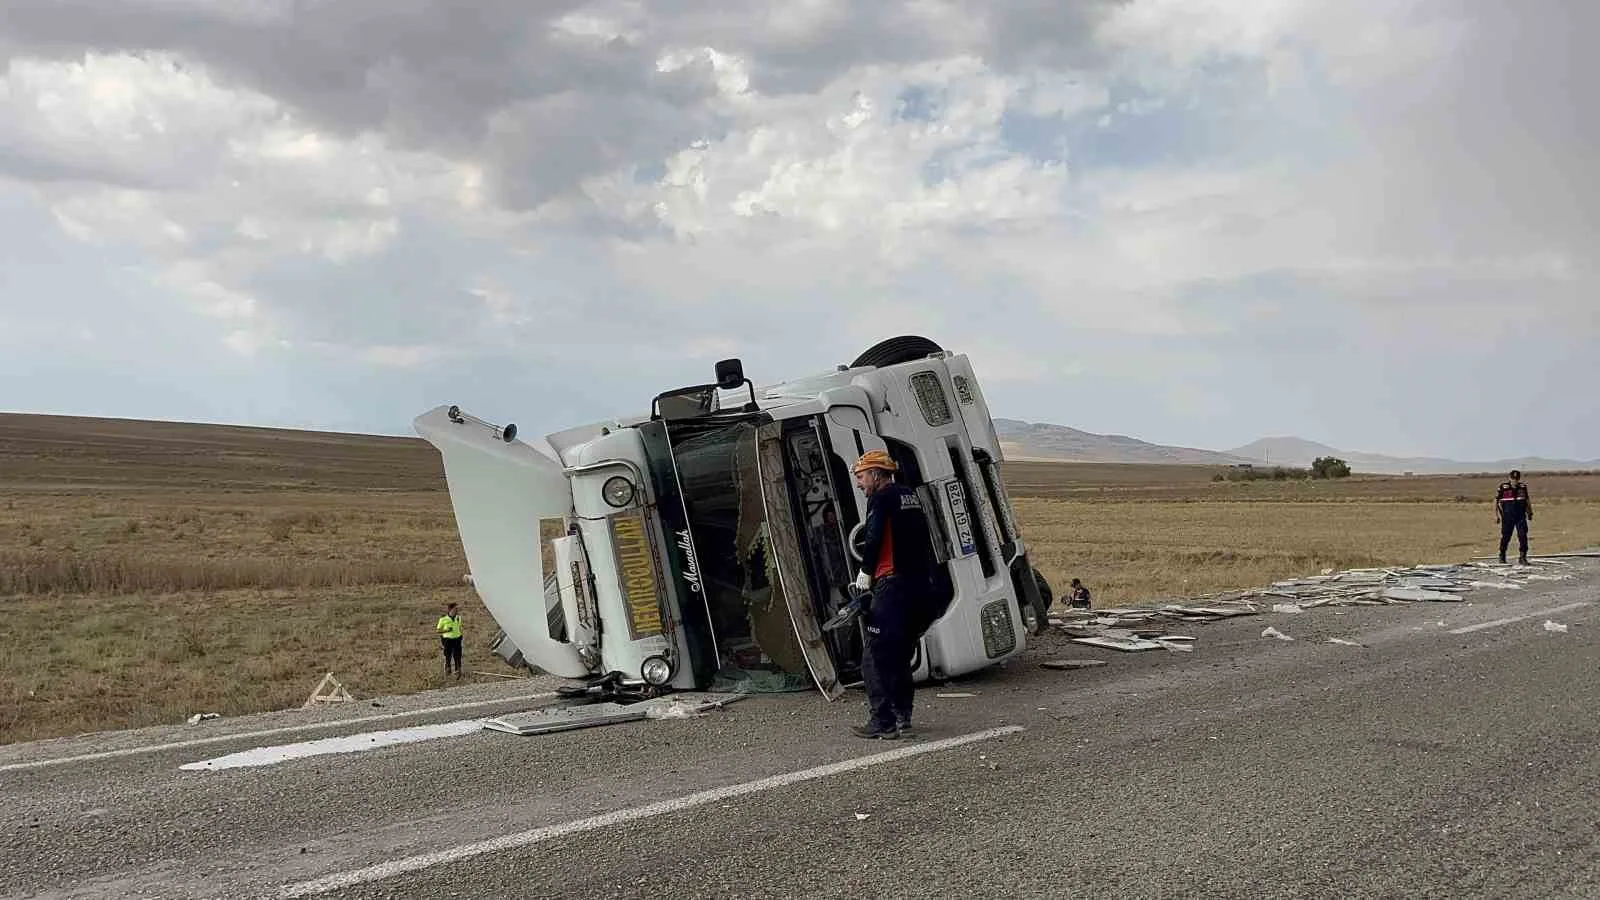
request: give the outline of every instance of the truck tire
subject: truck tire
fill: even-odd
[[[884,340],[867,349],[851,364],[851,368],[860,367],[884,367],[926,358],[930,354],[942,352],[942,348],[930,339],[913,335],[903,335]]]

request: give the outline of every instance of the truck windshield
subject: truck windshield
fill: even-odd
[[[782,594],[772,588],[778,577],[769,549],[768,533],[757,459],[757,418],[748,417],[731,420],[719,417],[708,421],[679,420],[668,423],[667,431],[687,528],[668,538],[678,543],[677,563],[683,568],[678,583],[687,589],[684,605],[702,603],[707,619],[716,681],[725,687],[759,690],[805,690],[811,688],[811,677]]]

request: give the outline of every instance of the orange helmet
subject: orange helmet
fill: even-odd
[[[873,449],[865,452],[856,463],[853,470],[856,474],[872,468],[880,469],[892,473],[898,470],[898,466],[885,451]]]

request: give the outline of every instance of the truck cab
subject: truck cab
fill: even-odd
[[[497,426],[443,405],[416,418],[415,430],[439,450],[473,585],[503,631],[495,651],[507,659],[590,686],[649,695],[668,690],[819,690],[831,700],[862,678],[859,628],[824,631],[821,626],[846,604],[860,562],[856,542],[867,504],[850,477],[851,463],[868,449],[885,449],[901,468],[896,478],[919,493],[929,517],[935,557],[948,577],[941,615],[915,651],[916,680],[945,679],[996,664],[1023,651],[1028,633],[1042,631],[1050,588],[1032,566],[1000,474],[1001,451],[970,361],[918,336],[887,339],[832,372],[756,387],[736,359],[716,363],[715,381],[659,393],[644,414],[557,432],[531,444],[516,439],[515,425]]]

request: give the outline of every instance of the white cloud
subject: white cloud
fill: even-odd
[[[803,98],[750,96],[741,78],[736,124],[724,137],[687,147],[667,158],[664,175],[652,185],[622,195],[612,208],[624,216],[652,215],[675,235],[699,241],[776,221],[800,231],[836,235],[843,241],[866,240],[890,252],[925,229],[1047,219],[1059,213],[1066,171],[1063,165],[1035,162],[1006,151],[1001,132],[1004,113],[1028,86],[993,72],[976,59],[963,57],[912,66],[853,69],[815,94]],[[922,116],[907,116],[907,92],[917,104],[934,107]]]
[[[375,346],[364,348],[360,353],[364,360],[379,366],[399,368],[412,368],[441,358],[444,354],[441,348],[433,346]]]
[[[194,187],[214,176],[228,141],[237,130],[270,117],[276,106],[269,98],[225,90],[171,55],[89,54],[72,63],[23,58],[10,58],[0,88],[0,171],[42,180],[95,181],[162,189]]]
[[[1268,412],[1228,409],[1230,370],[1273,359],[1300,374],[1280,389],[1297,398],[1336,378],[1298,368],[1305,328],[1349,327],[1349,353],[1387,354],[1397,341],[1452,361],[1482,350],[1483,333],[1518,322],[1596,337],[1593,149],[1600,132],[1576,86],[1589,83],[1583,36],[1600,15],[1584,4],[1481,8],[1419,0],[1217,0],[996,4],[957,0],[823,0],[737,7],[692,0],[665,14],[638,0],[489,5],[468,16],[446,2],[319,4],[131,0],[75,15],[49,0],[11,0],[0,82],[0,191],[24,184],[71,243],[0,261],[34,285],[79,283],[47,262],[70,257],[145,286],[234,362],[261,373],[374,367],[373,392],[415,377],[509,390],[521,370],[583,384],[571,402],[701,371],[703,359],[750,353],[809,369],[893,332],[936,332],[962,341],[1006,396],[1138,432],[1139,397],[1179,382],[1168,416],[1209,409],[1195,427]],[[66,335],[77,329],[33,311],[15,327]],[[79,309],[124,302],[102,287],[81,287]],[[1471,399],[1430,397],[1465,413]]]
[[[274,297],[256,297],[247,286],[253,274],[283,258],[317,257],[334,266],[380,252],[395,239],[403,213],[422,207],[443,218],[473,209],[482,178],[472,167],[425,154],[393,151],[379,134],[338,137],[305,126],[291,109],[262,94],[221,85],[206,69],[165,54],[90,54],[77,61],[12,60],[0,88],[0,105],[18,114],[1,119],[0,173],[22,178],[52,159],[57,169],[36,184],[62,228],[78,239],[105,247],[136,246],[148,253],[152,280],[205,316],[249,324],[249,328],[219,328],[216,339],[230,351],[252,357],[264,346],[284,346]],[[397,355],[382,348],[371,359],[389,365]]]

